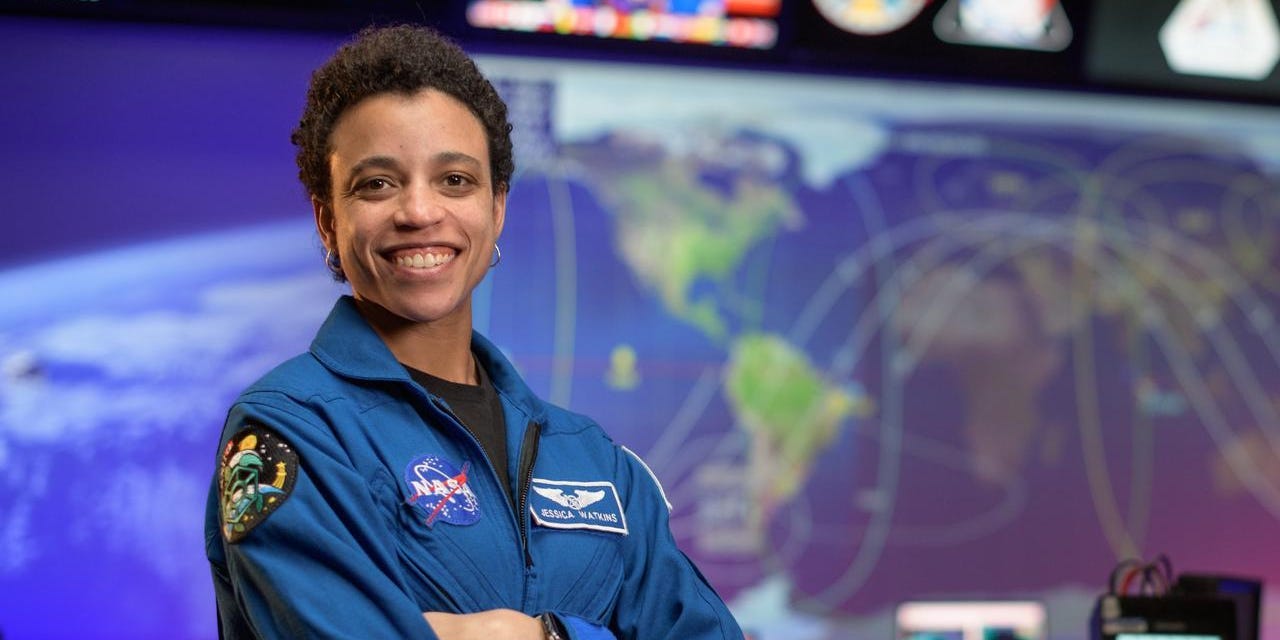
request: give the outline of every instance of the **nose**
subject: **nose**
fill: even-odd
[[[406,186],[401,193],[394,217],[394,221],[397,227],[406,228],[421,228],[428,227],[437,223],[446,215],[445,200],[422,182]]]

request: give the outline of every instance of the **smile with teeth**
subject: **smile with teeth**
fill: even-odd
[[[393,260],[397,266],[412,268],[430,268],[439,266],[450,262],[457,254],[453,252],[442,253],[430,252],[418,252],[406,254],[396,255]]]

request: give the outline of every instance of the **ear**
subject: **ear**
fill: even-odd
[[[332,207],[313,196],[311,200],[315,219],[316,228],[326,251],[337,251],[336,234],[336,222]]]
[[[494,193],[493,205],[493,209],[495,233],[495,242],[500,238],[505,222],[505,214],[507,201],[508,189],[504,187]]]

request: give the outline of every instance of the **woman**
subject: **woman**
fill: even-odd
[[[314,74],[303,118],[292,138],[329,267],[353,292],[338,301],[307,353],[285,362],[243,393],[229,412],[208,505],[206,535],[223,637],[460,638],[742,638],[742,633],[718,596],[676,546],[668,527],[668,506],[657,480],[634,454],[612,442],[593,421],[542,401],[531,393],[509,362],[471,326],[471,293],[500,255],[498,248],[514,164],[505,105],[465,53],[427,28],[404,26],[364,31]]]

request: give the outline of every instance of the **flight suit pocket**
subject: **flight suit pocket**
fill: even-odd
[[[563,530],[534,526],[531,532],[531,542],[535,550],[535,561],[548,610],[570,613],[587,620],[601,622],[608,620],[616,603],[623,579],[622,556],[622,536],[618,534],[576,530]],[[547,558],[546,562],[539,562],[539,558]]]

